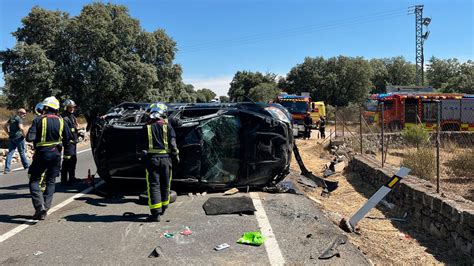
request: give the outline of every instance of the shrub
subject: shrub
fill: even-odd
[[[411,145],[417,147],[417,150],[421,145],[425,145],[429,143],[429,134],[422,124],[418,124],[409,128],[405,128],[402,132],[402,136],[405,141]]]
[[[411,169],[411,174],[416,176],[422,179],[429,180],[435,178],[436,166],[436,159],[434,150],[426,148],[421,148],[414,151],[409,152],[403,157],[402,165]]]
[[[456,176],[459,176],[474,177],[474,151],[471,149],[467,149],[457,154],[453,157],[447,161],[446,166],[448,166]]]

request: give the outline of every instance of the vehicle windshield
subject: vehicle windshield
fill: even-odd
[[[308,104],[307,102],[299,101],[281,101],[280,104],[286,108],[290,113],[306,113],[308,108]]]
[[[201,169],[205,169],[205,171],[201,172],[201,181],[206,182],[223,182],[228,183],[236,180],[240,164],[240,143],[241,143],[239,135],[241,124],[239,117],[228,115],[224,115],[211,119],[200,126],[202,134],[203,146],[203,153]]]
[[[378,102],[377,100],[369,99],[366,101],[366,105],[367,111],[375,111],[377,110]]]

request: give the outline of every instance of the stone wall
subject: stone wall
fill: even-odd
[[[448,242],[464,253],[474,259],[474,203],[452,193],[446,192],[439,194],[436,193],[436,188],[430,182],[411,176],[409,176],[401,181],[387,196],[388,201],[392,202],[400,209],[409,213],[410,221],[416,226],[437,238]],[[381,168],[379,163],[363,156],[357,155],[349,162],[349,170],[359,174],[364,179],[375,187],[374,191],[386,183],[387,181],[398,169],[389,166]]]

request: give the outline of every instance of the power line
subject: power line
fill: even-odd
[[[402,12],[401,9],[375,13],[358,17],[351,18],[315,25],[308,25],[277,32],[260,34],[258,35],[252,35],[231,40],[227,40],[216,42],[191,45],[181,47],[180,50],[183,53],[188,53],[227,47],[247,44],[262,41],[276,39],[285,38],[317,31],[331,29],[343,26],[360,24],[369,22],[378,21],[401,16],[406,15],[406,8],[404,8]]]

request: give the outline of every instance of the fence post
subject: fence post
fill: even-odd
[[[362,106],[360,106],[359,109],[359,114],[360,112],[359,118],[360,128],[359,132],[360,130],[360,150],[362,156],[363,154],[363,143],[362,126],[362,117],[363,113],[362,110]]]
[[[335,138],[337,138],[337,106],[335,106],[335,112],[334,110],[335,118],[335,128],[334,126],[335,130]]]
[[[382,155],[382,167],[384,167],[384,134],[384,102],[379,103],[381,104],[381,137]]]
[[[441,107],[441,101],[437,100],[437,130],[436,149],[436,154],[437,160],[436,164],[437,182],[437,193],[440,193],[440,127]]]
[[[344,111],[341,116],[342,116],[342,134],[344,140],[345,134],[345,124]]]

